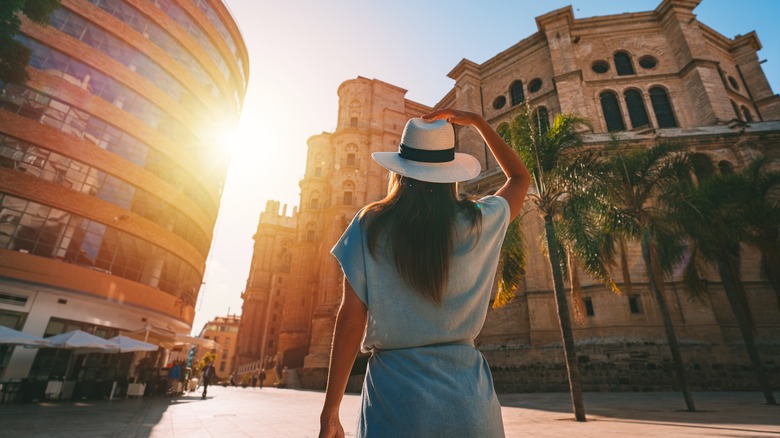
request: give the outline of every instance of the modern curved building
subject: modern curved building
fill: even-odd
[[[25,85],[0,84],[0,324],[44,337],[78,328],[104,337],[148,329],[150,333],[189,333],[217,215],[228,162],[216,135],[238,121],[249,76],[247,51],[235,20],[220,0],[64,0],[46,27],[24,20],[17,39],[33,51],[27,70],[30,78]],[[48,374],[56,364],[32,350],[18,349],[0,368],[0,375],[9,378]]]

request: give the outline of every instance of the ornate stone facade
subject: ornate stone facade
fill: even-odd
[[[243,302],[241,323],[236,345],[235,360],[236,367],[252,364],[249,368],[253,371],[257,368],[272,368],[276,363],[283,306],[289,291],[289,276],[292,256],[291,249],[296,235],[296,210],[292,211],[292,216],[287,216],[287,205],[280,212],[280,203],[276,201],[268,201],[261,215],[255,237],[254,252],[246,287],[242,296]]]
[[[464,59],[449,74],[456,85],[435,107],[452,106],[481,113],[500,132],[524,101],[529,103],[540,119],[549,123],[556,112],[573,113],[591,120],[594,130],[586,135],[587,143],[596,147],[606,144],[613,134],[639,148],[670,139],[687,144],[723,168],[741,168],[751,158],[763,155],[778,159],[780,134],[780,98],[772,93],[757,57],[760,42],[754,33],[729,39],[695,19],[697,0],[665,0],[653,11],[575,20],[570,6],[536,18],[539,31],[480,65]],[[301,183],[301,200],[279,350],[308,349],[301,374],[303,386],[323,388],[333,325],[341,288],[341,274],[337,262],[327,253],[357,209],[385,194],[385,172],[370,160],[370,151],[395,150],[405,119],[429,109],[402,98],[404,90],[373,80],[358,78],[340,86],[338,129],[310,138],[306,174]],[[586,389],[672,389],[673,383],[661,320],[647,286],[638,249],[632,247],[631,274],[634,286],[631,296],[617,296],[582,274],[588,316],[573,327]],[[541,221],[531,213],[525,221],[529,249],[527,277],[516,301],[490,313],[477,343],[494,368],[497,386],[504,390],[562,390],[567,387],[548,263],[537,243],[542,232]],[[674,321],[696,389],[745,388],[755,385],[749,376],[739,372],[739,365],[747,362],[736,325],[715,270],[707,272],[710,295],[704,302],[690,302],[674,277],[667,286]],[[760,272],[758,255],[746,251],[742,269],[757,336],[766,365],[777,371],[780,357],[776,340],[780,334],[778,299]],[[475,129],[457,128],[458,148],[480,159],[484,171],[461,189],[474,194],[492,193],[504,179]]]

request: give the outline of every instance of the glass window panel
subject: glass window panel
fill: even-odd
[[[625,52],[617,52],[614,56],[615,67],[618,75],[632,75],[635,73],[632,65],[631,58],[629,54]]]
[[[652,105],[658,122],[659,128],[665,128],[676,127],[677,123],[666,90],[660,87],[654,87],[650,89],[650,96]]]
[[[42,46],[38,45],[42,49],[40,50],[47,54],[47,58],[46,65],[42,67],[46,70],[52,70],[60,72],[65,72],[68,66],[69,62],[69,58],[65,55],[61,53],[53,51],[47,48],[43,48]]]
[[[62,31],[67,34],[72,36],[77,39],[79,39],[85,30],[87,26],[85,20],[82,19],[72,14],[68,14],[67,20],[63,24]]]
[[[514,106],[524,101],[524,96],[523,85],[521,81],[514,81],[510,87],[511,105]]]
[[[649,125],[650,124],[648,116],[644,105],[643,98],[640,92],[636,90],[627,90],[624,95],[630,118],[632,127],[635,129],[640,127]]]
[[[64,125],[58,128],[97,144],[103,148],[112,148],[114,142],[120,141],[119,136],[131,148],[125,155],[132,161],[144,166],[150,171],[174,186],[183,190],[186,196],[202,208],[204,213],[213,219],[215,211],[214,201],[201,192],[203,186],[192,175],[184,171],[169,158],[159,153],[146,157],[151,151],[144,143],[85,112],[77,110],[39,93],[22,87],[5,84],[0,87],[4,91],[0,95],[7,101],[16,99],[28,105],[35,105],[41,109],[34,113],[34,108],[28,111],[22,112],[25,116],[41,121],[43,109],[39,103],[51,103],[52,107],[45,108],[46,113],[63,117],[54,107],[69,108],[67,119],[70,123],[68,127]],[[112,152],[124,157],[116,149]],[[48,117],[54,121],[56,117]],[[178,122],[174,124],[180,126]]]
[[[544,107],[539,107],[534,114],[534,118],[535,124],[538,128],[541,133],[543,134],[547,132],[549,128],[549,117],[547,109]]]
[[[603,113],[607,127],[608,132],[625,131],[625,126],[622,117],[616,94],[609,92],[605,92],[600,95],[600,97]]]

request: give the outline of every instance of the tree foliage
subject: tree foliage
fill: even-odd
[[[553,290],[560,328],[573,409],[576,421],[586,421],[582,392],[582,385],[576,355],[567,298],[563,282],[564,272],[571,274],[577,270],[567,270],[567,249],[558,238],[556,232],[558,216],[561,207],[572,194],[587,189],[586,182],[591,164],[596,162],[594,153],[581,150],[583,129],[588,127],[586,120],[573,115],[557,114],[550,126],[542,120],[540,114],[532,112],[527,102],[511,123],[509,129],[509,144],[522,158],[531,175],[532,182],[526,207],[538,213],[544,222],[544,244],[553,279]],[[521,215],[511,224],[502,249],[499,277],[499,292],[494,303],[501,304],[509,301],[521,284],[525,268],[525,241]]]
[[[207,352],[193,367],[194,372],[201,373],[208,363],[214,363],[216,359],[216,352]]]
[[[557,114],[550,126],[543,125],[526,104],[514,118],[509,129],[509,144],[522,158],[532,177],[532,183],[528,196],[529,202],[527,212],[535,211],[541,215],[557,216],[565,202],[573,192],[587,189],[582,180],[590,175],[590,167],[595,164],[596,154],[581,150],[582,143],[581,132],[590,126],[585,119],[574,115]],[[521,214],[510,225],[504,242],[498,275],[498,292],[494,307],[505,305],[513,299],[516,290],[521,286],[525,273],[527,243],[523,231],[523,219],[526,214]],[[563,273],[568,274],[566,257],[562,257],[560,267]],[[543,239],[540,244],[547,253],[547,244]]]
[[[23,15],[33,22],[42,25],[47,23],[52,12],[60,6],[60,0],[1,0],[0,5],[0,82],[21,84],[27,81],[28,77],[25,69],[30,57],[30,50],[14,39],[19,32],[22,21],[19,14]]]
[[[734,314],[758,383],[768,404],[776,404],[771,386],[765,372],[754,337],[754,325],[740,272],[742,247],[745,243],[761,252],[763,265],[773,287],[772,275],[780,269],[780,242],[778,238],[778,229],[780,222],[780,203],[778,199],[780,188],[780,172],[772,169],[770,163],[763,158],[748,164],[742,172],[724,172],[702,175],[697,184],[680,184],[677,190],[669,192],[664,200],[671,209],[671,213],[681,228],[690,238],[695,256],[690,258],[685,268],[686,288],[697,293],[707,293],[707,287],[701,279],[700,269],[701,261],[717,268],[723,289]]]
[[[584,261],[583,268],[592,276],[602,280],[610,275],[607,266],[619,263],[624,288],[630,293],[632,285],[628,263],[628,242],[639,242],[651,293],[658,306],[679,383],[689,411],[695,411],[694,404],[664,291],[664,277],[671,273],[673,267],[682,260],[685,236],[679,232],[658,198],[670,187],[681,181],[688,183],[691,170],[689,156],[679,145],[659,144],[649,148],[628,149],[631,144],[614,139],[602,152],[602,157],[589,190],[567,204],[563,219],[567,239],[580,259]]]

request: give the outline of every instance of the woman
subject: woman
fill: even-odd
[[[373,158],[390,172],[388,195],[359,212],[332,251],[345,273],[343,298],[336,321],[326,395],[321,417],[320,437],[341,437],[345,434],[339,420],[339,408],[351,369],[362,340],[362,351],[372,352],[366,372],[356,437],[501,437],[505,434],[488,364],[472,342],[484,325],[501,245],[509,222],[520,212],[531,178],[521,160],[479,114],[444,108],[408,122],[404,130],[398,152],[374,153]],[[475,127],[482,136],[508,179],[495,195],[476,200],[458,200],[456,183],[474,178],[480,171],[479,161],[466,154],[454,153],[454,133],[451,124]]]

